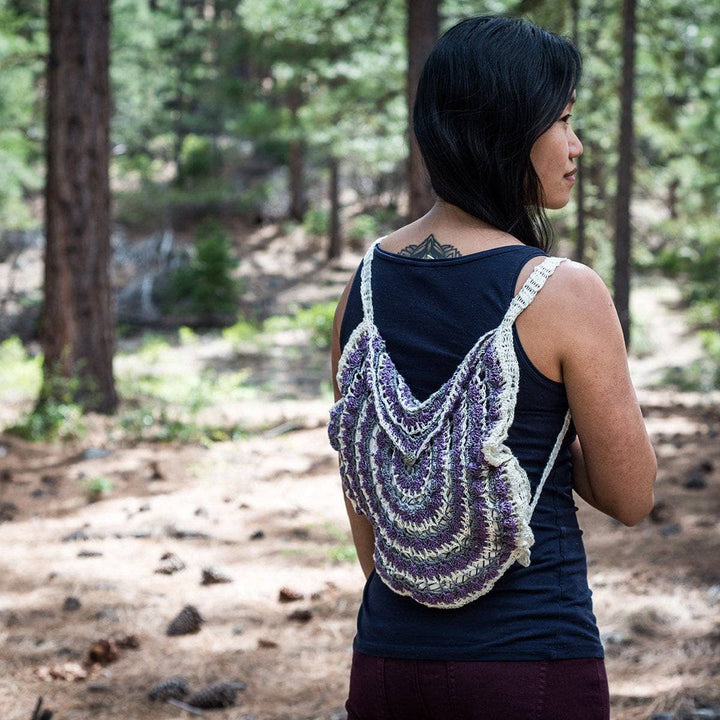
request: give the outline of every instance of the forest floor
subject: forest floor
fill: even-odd
[[[246,431],[240,439],[205,445],[127,439],[113,419],[90,417],[84,438],[63,444],[31,443],[0,433],[0,719],[29,720],[40,695],[58,720],[168,720],[193,717],[188,711],[147,696],[160,680],[182,675],[194,691],[219,680],[245,683],[232,708],[202,711],[216,720],[330,720],[343,718],[355,620],[363,579],[353,556],[333,452],[327,444],[325,424],[329,402],[327,352],[309,348],[305,334],[287,331],[257,352],[241,352],[212,333],[153,357],[135,354],[138,341],[124,340],[116,366],[131,377],[135,363],[165,362],[167,372],[189,376],[209,367],[244,372],[247,396],[218,398],[201,410],[205,417],[242,422]],[[634,298],[646,338],[643,358],[632,358],[632,370],[660,462],[653,516],[629,530],[579,502],[595,608],[606,650],[614,720],[643,720],[658,712],[680,720],[698,708],[720,708],[720,575],[717,568],[720,555],[720,405],[717,397],[658,389],[654,384],[665,366],[689,363],[698,351],[696,340],[685,330],[672,284],[655,280],[641,282]],[[249,299],[279,308],[336,297],[358,257],[349,254],[331,268],[283,238],[259,234],[242,270]],[[204,621],[195,635],[167,636],[167,626],[187,604],[196,607]],[[85,483],[94,478],[110,479],[114,487],[101,501],[89,503]],[[5,426],[27,409],[28,398],[3,402],[0,423]],[[202,570],[214,568],[233,582],[201,585]]]

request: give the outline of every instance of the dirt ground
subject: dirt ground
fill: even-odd
[[[340,720],[346,693],[355,617],[362,589],[362,574],[353,560],[334,455],[326,440],[327,399],[302,398],[293,400],[249,400],[243,412],[263,419],[267,429],[241,441],[216,443],[209,448],[151,443],[128,446],[111,438],[105,418],[91,418],[88,436],[73,445],[43,445],[0,436],[0,719],[29,720],[40,695],[58,720],[176,720],[193,717],[188,711],[147,697],[156,682],[182,675],[194,691],[217,681],[244,682],[233,708],[202,711],[216,720]],[[666,342],[632,366],[660,462],[653,516],[630,530],[583,505],[578,512],[585,537],[595,609],[606,649],[614,720],[640,720],[662,711],[678,718],[696,708],[720,708],[720,573],[717,566],[720,555],[720,406],[717,398],[647,388],[669,354]],[[167,625],[188,604],[204,618],[199,633],[168,637]],[[81,480],[101,474],[115,480],[115,490],[105,499],[88,505]],[[314,271],[308,259],[312,285],[334,294],[346,267]],[[669,314],[657,326],[671,335],[680,356],[690,341]],[[310,285],[280,286],[275,302],[303,301]],[[169,552],[185,565],[171,574],[157,573]],[[202,585],[202,570],[212,568],[232,582]],[[650,287],[639,300],[661,306],[662,292]]]

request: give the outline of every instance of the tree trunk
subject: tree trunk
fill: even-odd
[[[332,156],[329,162],[330,172],[329,191],[330,207],[329,230],[329,240],[327,257],[330,261],[337,258],[341,255],[342,249],[342,234],[340,214],[340,202],[339,161],[337,157]]]
[[[409,156],[407,168],[408,175],[409,203],[408,220],[413,221],[426,213],[431,207],[434,201],[434,196],[412,127],[412,114],[418,82],[425,62],[438,36],[439,30],[439,0],[407,0],[407,43],[408,53],[407,86],[406,90],[408,112]]]
[[[668,184],[668,209],[671,220],[676,220],[679,216],[677,206],[678,208],[678,196],[677,192],[680,186],[680,182],[676,177]]]
[[[109,82],[109,0],[49,0],[50,50],[48,68],[46,215],[46,243],[42,340],[45,357],[43,371],[44,381],[39,402],[67,394],[88,409],[110,412],[118,405],[112,369],[114,344],[112,303],[109,276],[110,242],[109,138],[110,93]]]
[[[623,0],[623,31],[622,38],[623,68],[621,94],[621,113],[618,155],[616,213],[614,284],[614,298],[624,335],[626,345],[630,346],[630,312],[629,308],[631,265],[631,200],[633,179],[634,141],[633,116],[636,12],[636,0]]]
[[[287,98],[287,106],[291,115],[291,122],[293,131],[296,135],[289,141],[288,156],[290,206],[289,211],[292,219],[298,222],[302,222],[307,210],[307,200],[305,188],[305,144],[300,135],[300,124],[298,118],[298,113],[303,101],[302,91],[298,88],[292,88],[289,92]]]
[[[586,258],[585,189],[585,182],[583,174],[582,157],[577,157],[575,163],[578,168],[576,188],[576,235],[575,258],[579,263],[584,263]],[[576,47],[580,48],[580,0],[572,0],[571,4],[572,16],[573,40]]]
[[[187,77],[186,72],[188,64],[187,49],[187,42],[192,30],[190,18],[188,12],[188,0],[178,0],[178,14],[180,21],[180,30],[176,46],[174,60],[177,70],[177,81],[175,97],[173,101],[174,111],[174,120],[173,124],[174,136],[173,149],[174,161],[176,166],[175,185],[181,187],[186,183],[185,170],[182,153],[185,140],[188,134],[186,116],[188,100],[186,93]]]

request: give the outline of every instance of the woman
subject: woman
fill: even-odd
[[[569,200],[582,147],[570,124],[581,60],[571,43],[523,20],[481,16],[461,22],[442,37],[430,55],[419,83],[413,118],[414,128],[438,201],[425,216],[380,240],[370,251],[337,306],[333,347],[333,374],[342,369],[330,426],[331,441],[339,448],[348,515],[359,560],[367,580],[358,619],[347,707],[350,720],[488,719],[607,720],[610,712],[602,647],[592,609],[585,558],[572,490],[595,508],[631,527],[652,509],[656,461],[630,379],[621,329],[608,291],[595,272],[578,263],[555,261],[537,284],[535,268],[547,266],[548,230],[543,210],[562,208]],[[517,382],[503,447],[530,483],[536,504],[530,510],[531,558],[502,567],[497,577],[462,594],[444,584],[438,603],[412,585],[423,570],[411,565],[391,576],[384,552],[396,528],[383,526],[371,510],[383,506],[382,492],[353,483],[358,466],[372,480],[367,461],[380,467],[382,448],[366,415],[356,428],[349,409],[357,407],[347,363],[367,361],[359,338],[371,326],[395,385],[407,384],[404,399],[415,408],[442,399],[451,379],[476,356],[479,338],[495,338],[516,299],[535,283],[531,299],[511,320],[513,357],[493,375],[490,369],[480,380],[503,391],[507,378],[497,376],[517,368]],[[409,483],[416,457],[396,462],[397,447],[388,449],[392,472]],[[493,464],[473,445],[471,461],[454,465],[488,475]],[[450,471],[431,485],[452,494],[455,479]],[[480,408],[482,423],[496,410]],[[416,557],[423,558],[422,536],[416,546]],[[566,434],[568,409],[573,422]],[[444,583],[458,576],[448,571]]]

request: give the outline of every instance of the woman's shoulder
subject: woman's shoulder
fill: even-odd
[[[544,374],[558,382],[565,381],[563,366],[569,359],[581,355],[587,358],[603,349],[617,346],[624,350],[622,343],[618,346],[617,339],[621,336],[618,317],[609,291],[598,274],[588,266],[567,259],[559,264],[528,308],[519,317],[516,322],[521,341],[529,357]],[[523,267],[518,280],[516,293],[536,266],[543,262],[543,255],[530,259]]]
[[[562,262],[559,263],[536,300],[538,304],[554,311],[563,310],[565,316],[592,315],[599,312],[603,313],[610,309],[614,310],[613,302],[608,288],[597,272],[588,266],[573,260],[562,258]],[[528,278],[534,269],[544,261],[547,256],[539,255],[529,259],[519,274],[517,285],[518,290]]]

